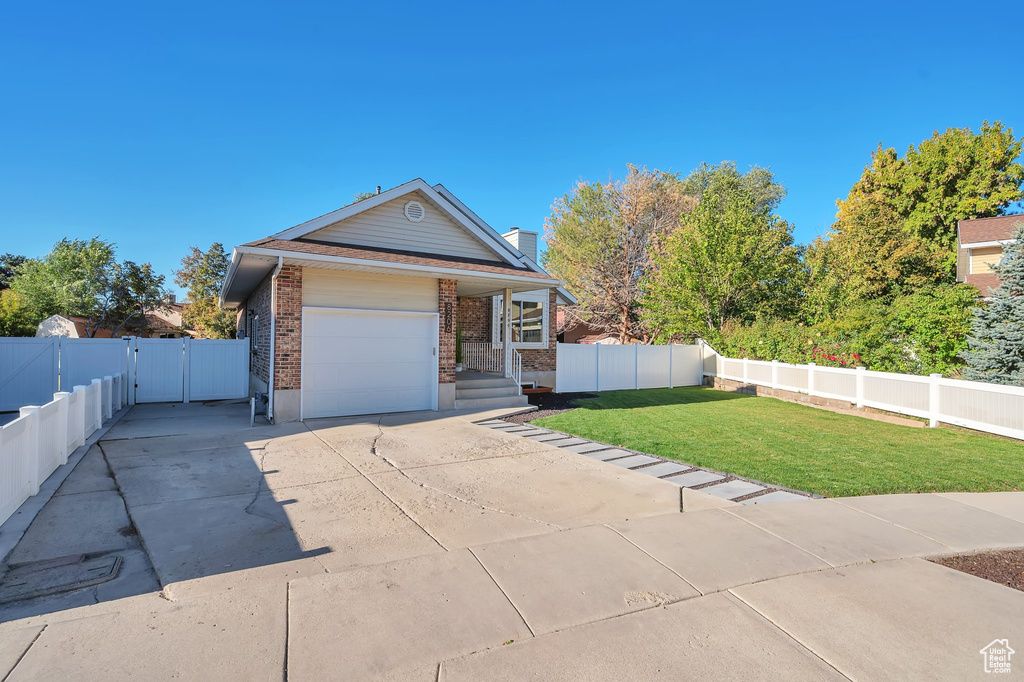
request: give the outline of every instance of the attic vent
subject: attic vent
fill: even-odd
[[[425,216],[425,210],[422,204],[417,201],[410,201],[405,204],[404,211],[406,217],[413,222],[421,222]]]

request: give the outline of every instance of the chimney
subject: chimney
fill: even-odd
[[[381,194],[381,186],[377,185],[379,186],[376,186],[376,193],[377,195]]]
[[[504,239],[523,254],[535,262],[537,261],[537,243],[538,233],[536,232],[522,230],[517,227],[512,227],[510,230],[502,235]]]

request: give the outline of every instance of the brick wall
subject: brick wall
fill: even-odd
[[[268,275],[251,294],[245,304],[246,314],[242,324],[246,324],[245,335],[249,340],[252,347],[253,317],[259,315],[259,326],[256,336],[256,346],[252,351],[250,357],[250,372],[264,382],[269,382],[269,359],[271,316],[271,275]]]
[[[491,297],[458,297],[458,321],[461,327],[463,341],[469,343],[491,343]]]
[[[293,265],[284,265],[277,278],[277,310],[275,352],[275,390],[301,389],[302,290],[302,267]]]
[[[438,279],[439,344],[439,383],[455,383],[456,348],[456,332],[458,309],[457,284],[456,280]]]
[[[549,291],[548,312],[548,349],[519,349],[523,364],[522,371],[554,371],[556,367],[557,347],[557,324],[556,319],[557,311],[556,304],[557,292],[553,289]]]

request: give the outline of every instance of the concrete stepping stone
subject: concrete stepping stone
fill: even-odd
[[[505,424],[509,423],[499,419],[493,419],[491,420],[487,420],[475,423],[478,425],[485,426],[495,426]]]
[[[549,444],[562,448],[567,447],[573,445],[581,445],[591,443],[588,440],[579,438],[568,438],[568,439],[556,441]]]
[[[524,426],[516,426],[516,427],[509,429],[502,430],[506,433],[522,434],[524,435],[531,434],[536,430],[532,427]]]
[[[780,502],[784,502],[804,500],[810,500],[807,497],[784,491],[775,491],[764,495],[743,501],[739,504],[748,505],[756,505]]]
[[[651,464],[661,461],[656,458],[644,455],[634,455],[632,456],[613,460],[608,462],[608,463],[625,468],[632,468],[646,464]]]
[[[521,428],[521,425],[507,422],[504,422],[500,424],[491,424],[487,425],[487,429],[488,428],[499,430],[504,430],[516,428]]]
[[[611,450],[606,450],[588,453],[587,456],[600,461],[607,461],[632,456],[636,453],[634,453],[620,449],[609,449]]]
[[[732,500],[736,498],[765,490],[763,486],[739,480],[734,480],[728,482],[722,483],[706,488],[702,488],[701,491],[720,498]]]
[[[691,467],[671,462],[664,462],[640,469],[639,468],[638,472],[655,477],[669,476],[674,474],[678,474],[691,469]]]
[[[724,476],[705,471],[701,470],[677,475],[664,479],[688,488],[724,479]]]
[[[539,435],[527,435],[526,437],[539,442],[550,442],[568,438],[564,434],[549,432]]]
[[[505,431],[509,433],[514,433],[519,436],[526,437],[539,435],[543,435],[550,432],[532,427],[528,427],[524,430],[517,430]]]
[[[608,446],[598,443],[590,443],[570,446],[563,448],[563,449],[580,454],[584,454],[606,449]]]

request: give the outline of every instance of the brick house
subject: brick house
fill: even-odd
[[[1024,214],[1019,214],[958,221],[957,281],[973,285],[981,291],[983,297],[989,297],[992,290],[999,286],[1000,280],[991,267],[998,264],[1003,256],[1003,248],[1006,244],[1014,242],[1017,226],[1024,224]]]
[[[575,302],[568,292],[537,264],[537,234],[514,228],[500,235],[440,184],[431,186],[417,179],[279,233],[235,247],[221,293],[221,305],[238,309],[238,336],[251,339],[251,391],[268,393],[273,421],[418,410],[440,410],[477,406],[508,406],[525,404],[520,385],[554,386],[556,356],[557,306]],[[456,334],[461,332],[464,371],[456,371]]]

